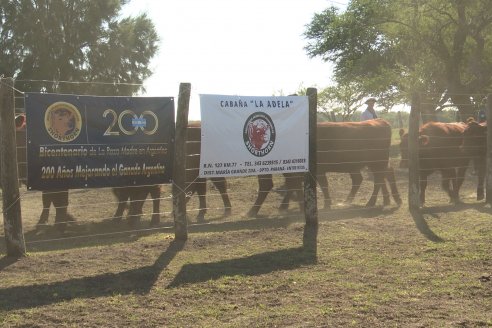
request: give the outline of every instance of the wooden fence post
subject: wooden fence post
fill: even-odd
[[[22,226],[21,208],[18,177],[18,171],[15,136],[15,114],[13,80],[12,78],[0,78],[0,153],[1,179],[3,203],[3,207],[4,229],[6,242],[7,256],[20,257],[26,254],[25,243]]]
[[[173,183],[172,187],[173,199],[173,207],[175,230],[175,239],[181,241],[186,241],[188,237],[187,226],[185,185],[186,149],[186,140],[191,86],[191,83],[181,83],[179,90],[175,136],[173,174]]]
[[[488,94],[487,99],[487,110],[486,119],[488,128],[487,129],[487,139],[486,162],[486,203],[492,204],[492,94]]]
[[[309,172],[306,173],[304,177],[304,193],[305,215],[305,220],[306,220],[304,232],[303,243],[304,247],[315,252],[316,254],[317,244],[318,222],[317,199],[316,187],[317,177],[317,138],[317,88],[307,88],[307,94],[309,101]]]
[[[408,142],[408,158],[409,180],[408,196],[409,210],[418,210],[420,206],[420,186],[419,163],[419,127],[420,105],[420,98],[418,94],[414,94],[412,98],[411,109],[409,119]]]

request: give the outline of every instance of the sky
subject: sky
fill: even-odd
[[[348,0],[133,0],[124,8],[123,16],[147,13],[154,23],[160,39],[158,53],[152,61],[150,67],[155,73],[144,82],[146,96],[178,96],[180,82],[191,83],[190,119],[199,119],[199,94],[213,94],[251,96],[291,95],[302,87],[313,87],[322,88],[330,85],[332,73],[332,65],[323,61],[319,58],[309,58],[304,48],[308,43],[303,34],[315,13],[319,13],[332,5],[344,9]]]

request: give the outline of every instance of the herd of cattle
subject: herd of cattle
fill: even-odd
[[[391,139],[391,125],[382,118],[359,122],[322,122],[317,124],[317,180],[324,195],[324,208],[329,208],[331,204],[326,173],[330,172],[349,173],[353,185],[345,201],[351,203],[363,180],[361,170],[367,168],[373,176],[373,191],[366,205],[370,208],[376,204],[378,193],[382,191],[384,205],[390,205],[390,194],[387,183],[396,204],[401,205],[402,201],[397,188],[394,171],[389,162]],[[419,132],[419,152],[420,202],[424,204],[428,176],[437,171],[441,173],[442,187],[447,193],[451,201],[455,203],[460,202],[459,191],[464,179],[467,168],[472,162],[478,177],[477,200],[484,199],[484,184],[486,165],[486,143],[487,125],[470,119],[467,123],[450,123],[430,122],[423,125]],[[126,209],[130,224],[138,221],[141,216],[144,202],[148,195],[153,199],[152,226],[160,222],[160,185],[134,187],[113,188],[113,192],[117,199],[118,206],[113,216],[114,221],[121,220]],[[206,180],[198,177],[200,157],[200,144],[201,132],[199,124],[190,124],[187,129],[186,191],[188,200],[195,192],[199,198],[199,209],[197,220],[203,220],[206,213]],[[38,224],[44,224],[48,221],[50,207],[52,203],[56,210],[55,220],[62,229],[65,223],[74,219],[67,211],[69,201],[68,190],[42,191],[43,208]],[[303,204],[302,187],[304,175],[296,173],[284,173],[286,192],[279,210],[287,210],[291,197],[296,196],[301,208]],[[255,217],[273,186],[272,175],[258,175],[259,188],[256,201],[247,214]],[[222,196],[226,216],[231,214],[231,204],[227,191],[226,178],[213,178],[211,180]],[[408,159],[408,133],[401,129],[400,136],[401,167],[406,167]],[[16,120],[18,149],[25,149],[25,117],[17,116]],[[22,150],[18,150],[18,161],[26,160]],[[20,169],[20,176],[25,173]]]

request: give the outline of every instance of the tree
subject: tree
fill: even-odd
[[[119,12],[127,0],[0,0],[0,75],[10,76],[16,79],[16,88],[25,91],[46,91],[72,93],[83,92],[96,95],[131,95],[141,90],[141,84],[151,73],[148,64],[157,51],[158,37],[152,22],[145,14],[134,17],[119,18]],[[79,83],[65,83],[61,85],[59,81],[81,82]]]
[[[331,111],[335,114],[341,117],[342,121],[346,121],[350,120],[355,111],[362,105],[362,101],[365,96],[359,89],[355,83],[340,83],[335,86],[330,86],[322,90],[319,95],[320,107],[326,112]]]
[[[472,114],[483,95],[492,89],[492,0],[351,0],[345,12],[340,12],[333,6],[314,16],[305,33],[309,42],[305,49],[311,57],[318,56],[335,64],[335,80],[360,79],[365,90],[373,94],[388,93],[398,99],[408,102],[412,93],[418,92],[425,93],[424,111],[438,110],[451,103],[459,108],[462,120]]]

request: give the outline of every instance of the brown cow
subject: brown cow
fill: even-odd
[[[450,201],[455,203],[459,202],[459,190],[463,182],[465,173],[470,159],[464,155],[461,146],[463,142],[463,135],[466,125],[463,123],[452,123],[428,122],[421,127],[419,131],[419,165],[420,187],[420,201],[422,205],[425,203],[425,192],[427,185],[427,179],[429,175],[436,171],[440,171],[442,178],[442,187],[450,197]],[[401,128],[400,133],[401,140],[400,144],[401,158],[400,167],[407,167],[408,159],[408,134]]]
[[[324,207],[328,209],[331,205],[331,200],[328,190],[327,172],[349,173],[352,180],[352,187],[346,201],[351,203],[363,180],[361,170],[367,167],[374,176],[374,186],[372,194],[366,205],[370,207],[374,206],[380,189],[383,191],[384,204],[388,205],[390,201],[388,190],[385,183],[385,178],[389,182],[393,198],[399,206],[402,202],[397,187],[393,169],[389,165],[389,150],[391,142],[391,127],[387,121],[380,119],[359,122],[323,122],[317,124],[317,179],[324,195]],[[257,214],[262,203],[273,186],[271,175],[259,176],[259,192],[256,202],[247,214],[253,216]],[[302,180],[302,174],[284,174],[288,191],[285,196],[280,209],[288,208],[288,202],[293,190],[301,190]]]
[[[463,133],[463,142],[462,147],[464,154],[472,160],[478,177],[477,194],[477,200],[483,200],[485,196],[484,186],[486,167],[486,157],[487,135],[487,123],[485,122],[479,123],[472,119],[467,121],[467,125]]]

